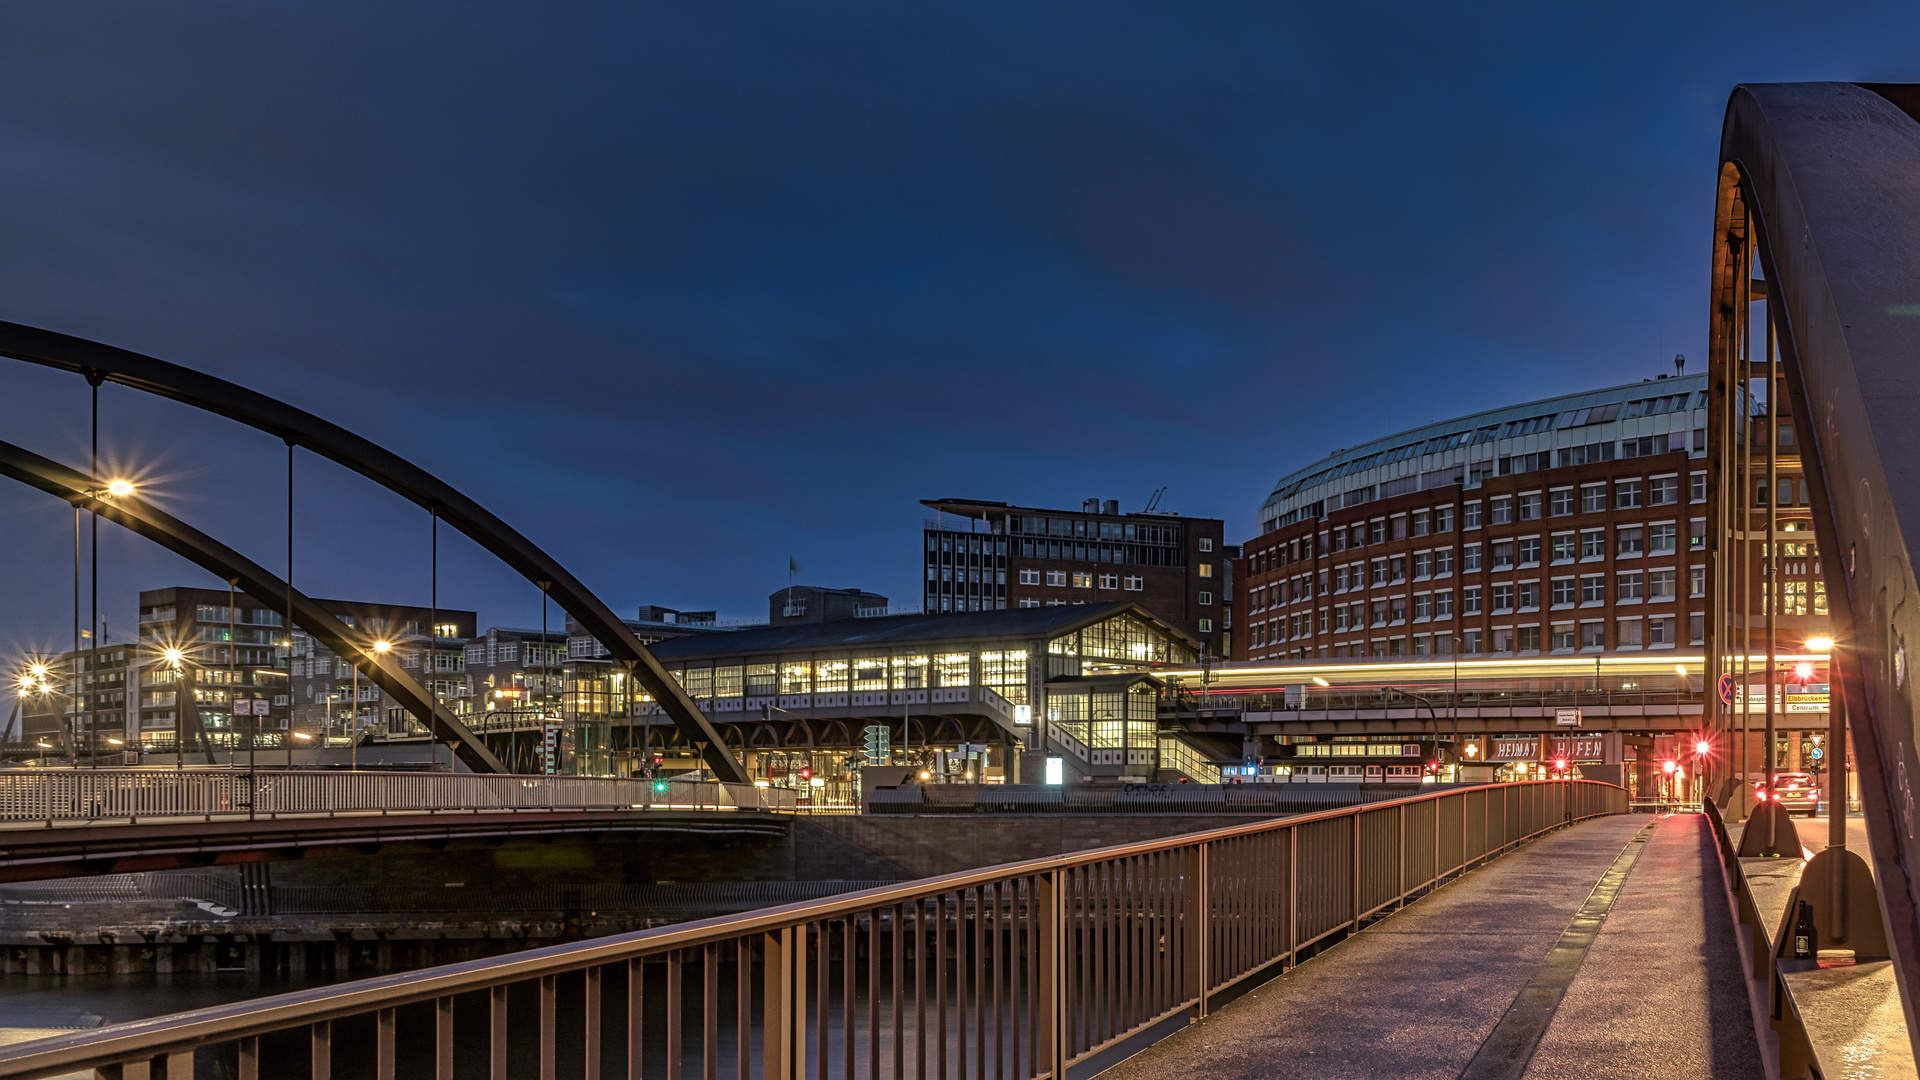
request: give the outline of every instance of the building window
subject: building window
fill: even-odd
[[[1198,550],[1202,552],[1211,552],[1213,549],[1213,542],[1211,538],[1205,537],[1198,538]]]
[[[1460,634],[1461,640],[1462,652],[1469,655],[1479,655],[1482,651],[1482,631],[1478,629],[1466,629]]]
[[[1434,532],[1439,533],[1449,532],[1453,530],[1453,509],[1451,505],[1438,508],[1434,511]]]
[[[1453,613],[1453,594],[1451,590],[1444,590],[1434,593],[1434,618],[1450,618]]]
[[[1478,501],[1465,503],[1462,524],[1463,530],[1473,530],[1481,527],[1481,505]]]
[[[1537,537],[1522,538],[1519,542],[1519,561],[1521,566],[1537,565],[1540,561],[1541,540]]]
[[[1416,620],[1430,619],[1432,614],[1432,594],[1422,593],[1414,595],[1413,602],[1413,615]]]
[[[1384,558],[1371,560],[1371,582],[1375,585],[1383,585],[1388,583],[1388,560]]]
[[[1642,483],[1638,480],[1616,482],[1615,503],[1616,509],[1628,509],[1637,508],[1642,505]]]
[[[1386,541],[1386,524],[1385,519],[1375,519],[1368,524],[1368,536],[1370,544],[1380,544]]]
[[[1572,652],[1576,646],[1576,631],[1574,622],[1552,623],[1550,646],[1553,652]]]
[[[1653,506],[1674,504],[1678,502],[1679,480],[1677,476],[1653,478],[1648,485],[1648,505]]]
[[[1509,628],[1495,628],[1492,632],[1493,652],[1497,654],[1510,653],[1514,651],[1514,632]]]
[[[1568,516],[1574,513],[1575,499],[1575,491],[1571,487],[1552,491],[1549,500],[1549,512],[1552,517]]]
[[[1388,620],[1388,600],[1377,600],[1372,603],[1372,613],[1371,626],[1384,626]]]
[[[1689,640],[1691,644],[1704,644],[1705,613],[1692,613],[1689,617]]]
[[[1643,643],[1643,620],[1636,618],[1625,618],[1617,620],[1616,639],[1616,647],[1621,649],[1640,648]]]
[[[1430,639],[1428,635],[1415,635],[1412,639],[1412,655],[1419,656],[1430,655]]]
[[[1453,569],[1453,552],[1451,548],[1436,549],[1433,553],[1433,575],[1438,576],[1450,576]]]
[[[1104,589],[1119,589],[1119,576],[1112,574],[1101,574],[1099,577],[1099,588]]]
[[[1580,648],[1584,650],[1600,650],[1605,648],[1604,621],[1588,621],[1580,623]]]
[[[1198,576],[1202,578],[1211,578],[1213,575],[1213,565],[1209,562],[1203,562],[1198,565]]]
[[[1041,606],[1040,601],[1036,598],[1021,598],[1019,601],[1019,607],[1024,608],[1036,608]]]
[[[1404,556],[1395,556],[1390,559],[1391,583],[1403,583],[1406,579],[1406,560]]]
[[[1616,580],[1616,600],[1621,603],[1638,602],[1643,599],[1643,575],[1638,571],[1618,573]]]
[[[1213,594],[1208,591],[1202,591],[1198,593],[1198,603],[1202,606],[1211,606],[1213,602]]]
[[[1572,562],[1577,556],[1576,534],[1571,532],[1555,534],[1551,537],[1551,557],[1554,562]]]
[[[1494,525],[1510,524],[1512,520],[1512,498],[1507,496],[1499,496],[1489,500],[1490,523]]]
[[[1707,476],[1705,472],[1690,473],[1690,501],[1696,503],[1705,503],[1707,496]]]
[[[1616,553],[1621,556],[1638,556],[1644,552],[1644,532],[1640,526],[1619,527],[1616,532]]]
[[[1675,645],[1674,634],[1675,619],[1670,616],[1651,617],[1647,621],[1647,644],[1651,647],[1669,647]]]
[[[1430,513],[1425,510],[1418,510],[1413,512],[1411,516],[1413,536],[1419,537],[1428,535],[1430,530]]]
[[[1492,587],[1492,612],[1497,613],[1511,611],[1513,607],[1513,586],[1509,584],[1497,584]]]
[[[1690,542],[1689,549],[1693,551],[1703,551],[1705,547],[1706,533],[1706,523],[1704,518],[1693,518],[1690,523]]]
[[[1704,597],[1706,590],[1706,568],[1702,566],[1694,566],[1689,568],[1689,597]]]
[[[1580,555],[1581,559],[1600,559],[1605,557],[1605,537],[1604,530],[1598,529],[1590,529],[1581,531],[1580,538],[1581,542]]]
[[[1602,483],[1583,485],[1580,490],[1581,496],[1581,509],[1583,513],[1602,512],[1606,510],[1606,486]]]
[[[1576,603],[1577,588],[1575,578],[1569,577],[1551,579],[1551,602],[1555,607],[1570,606]]]
[[[1540,628],[1536,626],[1519,627],[1517,634],[1518,651],[1524,653],[1538,653],[1540,649]]]
[[[1020,585],[1041,585],[1041,572],[1037,569],[1028,568],[1018,570],[1018,580]]]
[[[1647,577],[1647,598],[1651,601],[1670,601],[1675,598],[1676,578],[1676,571],[1671,569],[1649,571]]]
[[[1648,541],[1648,552],[1655,554],[1673,554],[1677,549],[1677,525],[1672,523],[1654,525],[1649,528]]]
[[[1432,552],[1418,552],[1413,555],[1413,575],[1416,580],[1424,580],[1430,578],[1432,574]]]
[[[1046,585],[1053,587],[1066,587],[1068,583],[1068,575],[1066,571],[1048,570],[1046,574]]]
[[[1481,590],[1479,586],[1469,586],[1462,589],[1462,614],[1467,615],[1476,615],[1481,613]]]
[[[1208,618],[1202,618],[1198,620],[1198,630],[1202,633],[1208,633],[1212,632],[1212,620]]]
[[[1463,571],[1469,573],[1478,572],[1482,569],[1481,544],[1466,544],[1463,549]]]
[[[1580,577],[1581,597],[1581,604],[1586,605],[1595,605],[1604,603],[1604,575],[1594,574]]]
[[[1123,577],[1123,589],[1126,591],[1142,591],[1143,587],[1143,577],[1138,575],[1127,575]]]
[[[1518,599],[1520,608],[1524,610],[1528,609],[1537,610],[1539,606],[1540,598],[1539,582],[1521,582],[1518,587]]]
[[[1518,511],[1519,521],[1536,520],[1541,517],[1542,497],[1539,492],[1522,494],[1518,498]]]
[[[1071,576],[1072,588],[1092,588],[1094,584],[1094,575],[1089,572],[1073,572]]]
[[[1510,569],[1513,565],[1513,544],[1509,541],[1500,541],[1492,544],[1492,566],[1493,570]]]

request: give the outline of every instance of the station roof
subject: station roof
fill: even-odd
[[[726,655],[763,654],[822,649],[909,645],[918,643],[994,638],[1027,639],[1052,636],[1083,628],[1122,614],[1132,615],[1197,650],[1197,643],[1135,603],[1120,601],[1109,603],[1009,609],[986,612],[873,617],[813,624],[751,628],[728,634],[666,640],[648,647],[655,657],[663,661]]]

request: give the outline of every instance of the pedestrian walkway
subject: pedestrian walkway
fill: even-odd
[[[1748,1078],[1762,1073],[1725,901],[1719,895],[1710,830],[1699,815],[1628,815],[1594,820],[1540,839],[1406,908],[1119,1065],[1102,1080],[1157,1080],[1195,1074],[1214,1080],[1263,1080],[1275,1076],[1314,1078],[1450,1078],[1470,1075],[1539,1078]],[[1625,866],[1617,896],[1595,887]],[[1528,1007],[1547,1017],[1543,1035],[1525,1022]]]

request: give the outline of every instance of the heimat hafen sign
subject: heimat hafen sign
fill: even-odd
[[[1532,736],[1491,739],[1487,761],[1496,762],[1535,761],[1556,759],[1563,756],[1570,762],[1601,762],[1605,760],[1605,736],[1562,737]]]

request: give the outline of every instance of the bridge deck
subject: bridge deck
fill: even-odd
[[[1118,1066],[1102,1080],[1152,1080],[1197,1074],[1215,1080],[1261,1080],[1273,1076],[1382,1078],[1393,1077],[1758,1077],[1762,1071],[1725,900],[1720,897],[1710,830],[1700,815],[1628,816],[1599,819],[1544,838],[1415,903]],[[1502,1021],[1524,988],[1552,982],[1556,971],[1572,978],[1535,1047],[1499,1054],[1490,1034],[1512,1035],[1514,1020]],[[1568,950],[1570,925],[1608,872],[1649,825],[1651,830],[1584,958]]]

